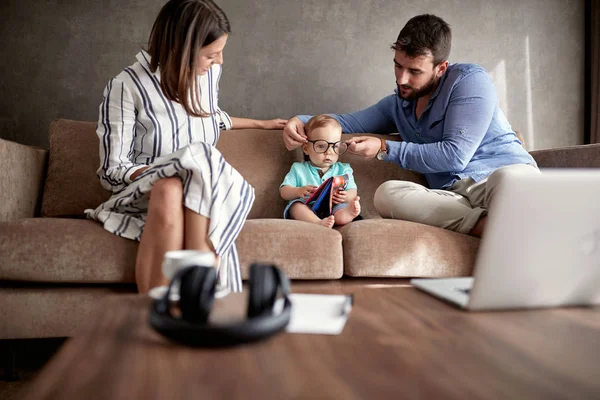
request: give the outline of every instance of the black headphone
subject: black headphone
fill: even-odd
[[[240,323],[232,324],[209,324],[208,319],[214,300],[217,277],[215,268],[203,266],[191,266],[178,271],[173,278],[165,295],[153,302],[150,312],[150,323],[153,328],[164,336],[174,341],[192,346],[209,347],[226,346],[258,340],[268,337],[282,330],[288,325],[291,316],[290,285],[288,277],[274,265],[252,264],[250,268],[250,285],[248,299],[247,319]],[[169,300],[171,291],[175,282],[180,282],[180,293],[179,308],[181,312],[181,318],[173,317]],[[283,311],[274,315],[273,308],[280,288],[283,295],[284,302]]]

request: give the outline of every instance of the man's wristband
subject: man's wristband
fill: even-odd
[[[385,141],[382,137],[381,140],[381,146],[376,155],[376,158],[379,160],[383,161],[387,155],[388,154],[386,140]]]

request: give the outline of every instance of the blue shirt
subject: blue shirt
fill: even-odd
[[[457,180],[469,177],[478,182],[490,175],[495,170],[503,166],[515,164],[536,164],[530,154],[524,149],[499,106],[496,92],[492,80],[483,68],[474,64],[452,64],[447,69],[419,119],[415,117],[416,101],[401,100],[396,94],[385,97],[376,104],[363,110],[348,114],[331,115],[340,122],[344,133],[374,133],[385,134],[398,132],[403,142],[387,141],[388,155],[384,160],[393,162],[401,167],[424,174],[431,189],[448,188]],[[311,116],[299,115],[299,119],[305,124]]]
[[[291,167],[283,182],[280,186],[285,186],[300,187],[308,185],[320,186],[324,181],[333,176],[348,175],[348,179],[346,183],[346,190],[357,189],[357,187],[353,177],[353,171],[349,164],[338,162],[334,163],[322,177],[319,174],[320,168],[314,166],[308,161],[302,162],[295,162]],[[292,199],[290,203],[295,201],[297,199]]]

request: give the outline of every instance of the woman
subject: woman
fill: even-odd
[[[136,57],[138,61],[110,80],[104,92],[97,130],[100,141],[100,166],[97,172],[103,187],[113,192],[113,196],[95,210],[88,210],[88,216],[103,223],[106,229],[122,237],[140,241],[136,263],[136,282],[141,293],[146,293],[153,287],[168,283],[161,271],[161,263],[166,250],[194,249],[215,252],[219,271],[219,286],[234,291],[242,291],[239,261],[234,243],[254,200],[254,189],[223,158],[215,147],[221,129],[257,128],[282,129],[287,121],[279,119],[264,121],[230,117],[218,107],[218,86],[223,60],[222,52],[230,32],[230,25],[224,12],[211,0],[171,0],[160,11],[150,34],[148,52],[142,51]]]

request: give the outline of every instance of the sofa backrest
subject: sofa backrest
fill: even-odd
[[[227,161],[255,187],[256,201],[248,218],[281,218],[287,202],[279,196],[279,187],[293,162],[303,161],[303,154],[300,148],[291,152],[287,151],[283,143],[281,131],[249,130],[223,132],[217,146],[221,151]],[[373,195],[378,186],[385,181],[393,179],[413,181],[426,184],[424,177],[420,174],[399,168],[393,164],[379,161],[375,159],[366,160],[360,157],[346,153],[340,157],[340,161],[350,163],[353,169],[359,195],[361,197],[362,215],[366,218],[379,218],[373,204]],[[384,137],[389,140],[399,140],[397,136],[371,135],[378,137]],[[359,134],[346,134],[343,139],[349,139]]]
[[[96,175],[99,162],[99,144],[95,131],[96,123],[58,119],[50,125],[50,146],[46,180],[42,199],[41,216],[52,217],[64,216],[81,217],[85,209],[96,207],[110,197],[110,193],[102,188]],[[279,197],[279,186],[292,163],[304,159],[301,149],[289,152],[284,147],[281,131],[251,130],[223,131],[217,146],[228,162],[242,174],[255,189],[256,200],[248,218],[281,218],[286,202]],[[340,161],[349,163],[353,168],[363,209],[362,213],[365,218],[378,218],[373,205],[373,196],[377,187],[386,180],[404,180],[413,181],[426,185],[423,175],[399,168],[393,164],[372,159],[368,160],[348,153],[341,156]],[[533,151],[533,155],[541,167],[600,167],[600,144],[557,149]],[[389,140],[400,140],[396,135],[371,135]],[[347,139],[360,134],[348,134],[343,137]],[[45,157],[45,152],[40,150],[40,157]]]
[[[38,213],[41,196],[41,188],[43,184],[47,160],[48,150],[20,144],[6,140],[0,139],[0,222],[17,220],[23,218],[32,218]]]
[[[255,189],[255,201],[248,218],[252,219],[259,218],[282,218],[286,203],[279,195],[279,187],[293,162],[302,160],[301,152],[297,151],[290,152],[286,150],[282,138],[282,130],[274,131],[254,129],[242,130],[222,131],[217,146],[227,162],[235,168]]]
[[[99,143],[95,131],[96,123],[60,119],[50,123],[50,147],[47,174],[41,209],[41,217],[82,217],[85,209],[96,207],[110,197],[110,193],[102,188],[96,175],[99,162]],[[293,162],[302,161],[303,157],[301,149],[290,152],[286,150],[282,140],[282,132],[252,129],[233,131],[223,131],[217,146],[227,161],[242,174],[255,189],[256,200],[248,218],[281,218],[287,202],[279,196],[279,187]],[[425,183],[423,176],[413,172],[401,169],[392,164],[373,160],[368,160],[346,153],[339,160],[350,163],[353,168],[365,219],[378,217],[373,205],[373,195],[377,187],[386,180],[394,179],[407,180]],[[345,139],[358,135],[345,135]],[[395,137],[386,136],[389,141]]]
[[[58,119],[51,123],[49,131],[49,138],[50,146],[47,173],[40,214],[44,217],[82,217],[85,209],[90,208],[95,208],[110,197],[111,193],[103,189],[96,174],[99,163],[99,142],[95,132],[96,122],[86,122]]]
[[[600,168],[600,143],[596,144],[580,145],[550,149],[546,149],[531,151],[530,154],[534,157],[539,168]]]

